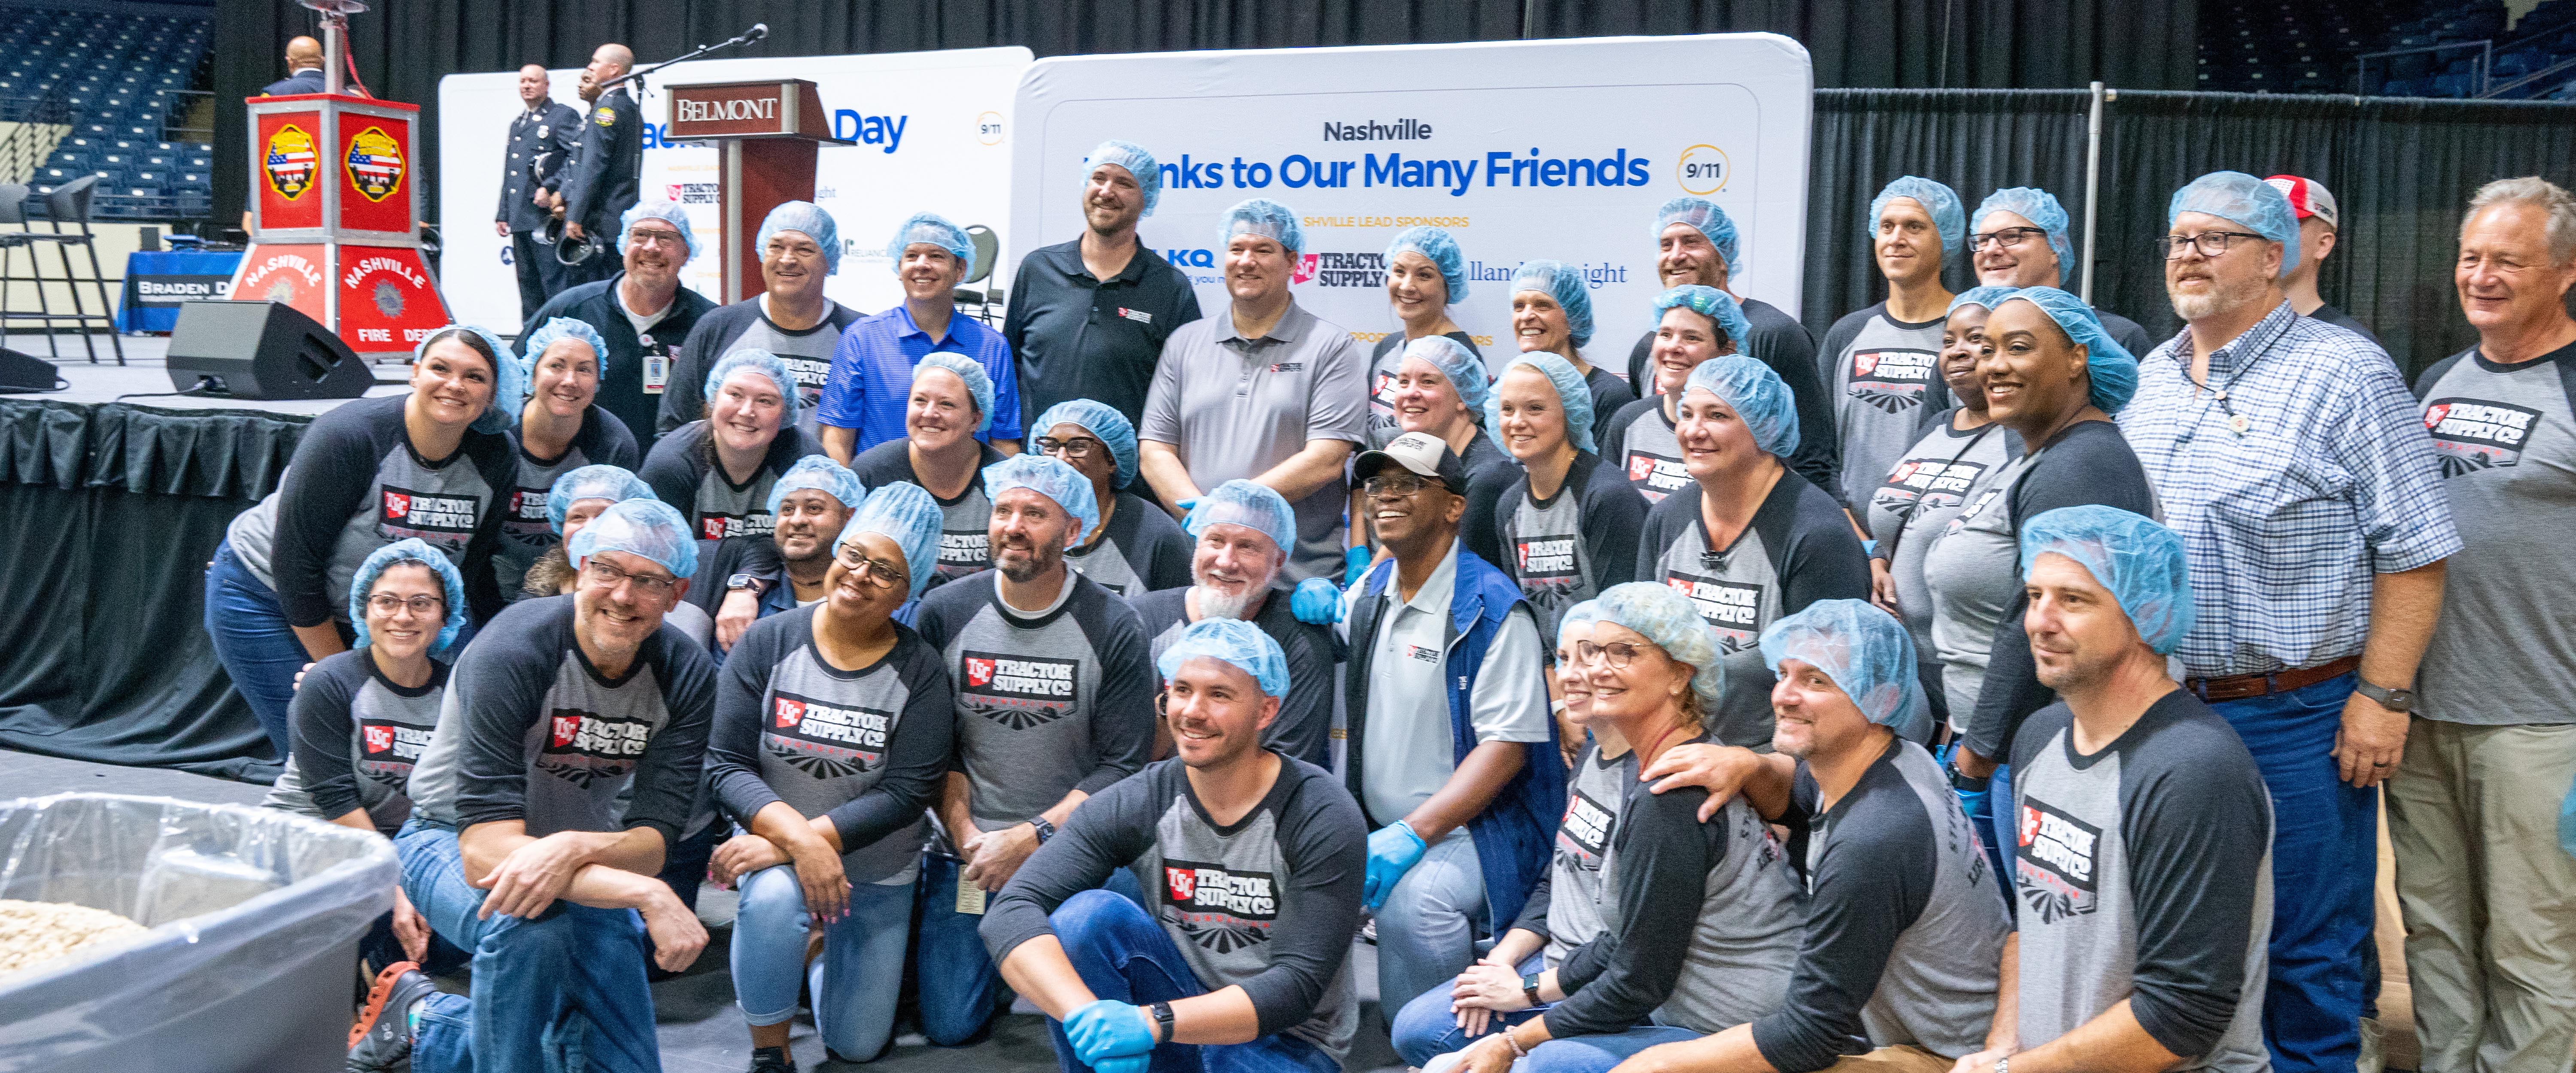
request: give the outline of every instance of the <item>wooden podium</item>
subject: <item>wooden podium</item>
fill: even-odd
[[[759,267],[762,252],[754,247],[759,225],[779,203],[814,200],[818,148],[825,144],[854,144],[832,136],[829,118],[813,83],[802,79],[663,86],[669,102],[665,140],[715,143],[719,151],[721,303],[731,304],[764,290]]]

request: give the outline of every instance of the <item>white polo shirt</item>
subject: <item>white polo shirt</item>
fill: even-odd
[[[1393,579],[1380,595],[1365,727],[1366,752],[1362,774],[1363,802],[1374,820],[1390,824],[1404,817],[1439,790],[1455,770],[1449,708],[1443,681],[1447,627],[1456,580],[1459,545],[1455,542],[1412,599],[1398,604]],[[1484,657],[1470,699],[1470,722],[1479,742],[1544,742],[1549,729],[1543,658],[1535,621],[1526,607],[1515,607],[1506,617]],[[1342,631],[1346,634],[1360,586],[1346,592]]]

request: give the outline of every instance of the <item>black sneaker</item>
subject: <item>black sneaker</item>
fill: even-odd
[[[794,1063],[785,1048],[754,1048],[749,1068],[749,1073],[797,1073]]]
[[[401,961],[388,966],[376,976],[365,1005],[351,1031],[347,1069],[352,1073],[380,1073],[394,1068],[408,1058],[414,1042],[407,1015],[413,1005],[437,990],[414,962]]]

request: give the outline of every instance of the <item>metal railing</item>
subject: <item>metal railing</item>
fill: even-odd
[[[2356,57],[2356,94],[2373,95],[2376,88],[2369,78],[2370,61],[2376,59],[2384,61],[2400,56],[2419,54],[2437,54],[2472,49],[2477,50],[2472,72],[2472,83],[2468,96],[2478,97],[2486,94],[2493,63],[2494,42],[2490,39],[2464,42],[2449,42],[2370,53]],[[2383,72],[2387,66],[2383,61]]]
[[[18,123],[4,139],[0,139],[0,182],[23,183],[32,178],[76,118],[77,112],[53,91],[42,96],[31,98],[0,98],[0,119]]]
[[[2483,99],[2501,98],[2534,85],[2544,85],[2557,81],[2576,77],[2576,56],[2572,56],[2554,64],[2518,77],[2510,81],[2491,85],[2475,96]]]

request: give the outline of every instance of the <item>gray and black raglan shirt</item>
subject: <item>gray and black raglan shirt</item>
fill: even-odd
[[[1604,856],[1609,879],[1601,894],[1602,933],[1568,953],[1556,969],[1559,987],[1568,997],[1541,1016],[1553,1038],[1618,1032],[1645,1020],[1711,1034],[1778,1009],[1790,980],[1803,912],[1787,855],[1758,814],[1739,795],[1705,825],[1696,818],[1707,792],[1691,786],[1656,795],[1630,778]]]
[[[1605,866],[1626,796],[1637,781],[1638,769],[1634,751],[1623,750],[1617,757],[1602,758],[1597,741],[1587,741],[1568,777],[1567,806],[1555,840],[1550,869],[1538,882],[1512,927],[1545,936],[1544,964],[1557,968],[1573,949],[1587,944],[1605,930],[1603,907]]]
[[[1929,548],[1943,528],[1965,508],[1969,496],[1982,489],[1989,478],[2022,452],[2020,438],[1993,422],[1965,432],[1954,427],[1955,408],[1930,417],[1931,427],[1886,475],[1868,501],[1865,519],[1875,545],[1873,556],[1888,560],[1903,619],[1915,644],[1918,662],[1937,663],[1932,635],[1933,612],[1922,566]]]
[[[979,931],[996,964],[1029,939],[1052,934],[1048,915],[1075,894],[1096,888],[1118,867],[1132,868],[1153,914],[1207,992],[1239,985],[1255,1009],[1259,1035],[1285,1034],[1305,1040],[1339,1061],[1347,1056],[1358,1018],[1358,1000],[1346,961],[1360,921],[1367,831],[1356,804],[1330,772],[1284,757],[1271,789],[1257,806],[1229,826],[1215,823],[1188,784],[1187,769],[1177,758],[1158,762],[1082,804],[1056,838],[1034,853],[995,900]]]
[[[1116,504],[1101,534],[1085,545],[1066,551],[1068,567],[1108,589],[1111,593],[1131,600],[1151,591],[1189,585],[1194,543],[1168,513],[1130,491],[1113,492]]]
[[[1500,559],[1494,563],[1515,581],[1536,616],[1543,647],[1552,650],[1563,611],[1598,594],[1604,588],[1635,578],[1636,534],[1642,530],[1649,506],[1616,469],[1603,465],[1600,455],[1577,452],[1556,494],[1543,501],[1533,495],[1526,471],[1503,492],[1494,510]]]
[[[1616,412],[1598,442],[1602,458],[1611,462],[1623,477],[1651,506],[1694,482],[1683,464],[1675,420],[1663,409],[1667,396],[1656,394],[1631,402]]]
[[[823,659],[812,637],[818,606],[807,606],[762,619],[746,631],[721,669],[706,764],[708,784],[719,802],[743,825],[769,804],[782,801],[807,818],[828,816],[840,834],[844,872],[852,883],[892,884],[913,882],[928,831],[924,810],[931,805],[948,768],[956,716],[952,687],[935,649],[898,622],[892,649],[869,666],[844,671]]]
[[[1093,582],[1068,572],[1066,588],[1052,607],[1033,615],[1009,608],[999,596],[999,572],[987,571],[941,587],[921,598],[916,625],[921,637],[938,651],[955,690],[956,734],[953,769],[963,771],[971,788],[971,819],[985,831],[1026,822],[1054,806],[1072,790],[1094,795],[1141,769],[1151,756],[1154,675],[1141,625],[1133,609]]]
[[[813,326],[802,330],[785,329],[768,317],[765,292],[706,312],[695,323],[673,360],[669,381],[658,404],[655,429],[664,435],[702,416],[707,402],[702,392],[707,374],[724,356],[740,350],[763,350],[780,358],[797,382],[801,403],[797,425],[806,435],[819,437],[818,416],[822,393],[841,334],[864,315],[826,298],[823,317]]]
[[[1753,1022],[1753,1039],[1768,1063],[1783,1073],[1809,1073],[1877,1047],[1911,1044],[1951,1060],[1983,1049],[1996,1004],[2000,955],[2011,924],[1997,878],[1938,763],[1920,745],[1895,737],[1844,797],[1825,810],[1820,788],[1803,761],[1797,767],[1789,809],[1779,820],[1791,829],[1791,852],[1801,855],[1808,901],[1804,933],[1785,1005]]]
[[[1273,586],[1249,621],[1281,646],[1290,676],[1289,692],[1263,742],[1265,746],[1320,767],[1329,767],[1336,673],[1342,646],[1329,627],[1306,624],[1293,617],[1290,590]],[[1185,586],[1143,594],[1129,599],[1149,640],[1149,666],[1159,669],[1161,654],[1175,643],[1190,624],[1187,601],[1191,587]]]
[[[980,452],[975,475],[953,500],[932,496],[942,510],[942,527],[936,572],[929,584],[933,588],[991,567],[989,538],[992,504],[984,489],[981,469],[1001,462],[1005,457],[988,443],[978,442]],[[900,439],[884,442],[857,455],[850,467],[865,489],[872,490],[894,482],[912,483],[930,489],[912,467],[908,440]]]
[[[1828,332],[1818,357],[1832,362],[1826,385],[1834,401],[1834,420],[1840,447],[1840,487],[1832,490],[1841,502],[1856,508],[1864,506],[1906,449],[1916,441],[1924,412],[1948,408],[1951,400],[1938,365],[1944,316],[1917,324],[1893,320],[1885,301],[1839,319]]]
[[[449,676],[448,665],[432,659],[430,681],[417,688],[396,685],[376,667],[369,647],[326,656],[305,674],[291,707],[293,746],[281,776],[262,805],[328,821],[363,807],[380,831],[398,830],[413,808],[404,788],[432,737]]]
[[[509,491],[501,525],[501,540],[494,557],[495,580],[505,599],[519,600],[526,571],[561,539],[554,531],[547,504],[553,483],[564,474],[588,464],[606,464],[634,471],[641,458],[632,433],[610,413],[594,404],[584,414],[582,424],[562,455],[549,461],[534,457],[521,442],[515,457],[515,479]]]
[[[2075,751],[2072,711],[2058,702],[2025,720],[2012,747],[2019,941],[2018,1030],[2025,1050],[2064,1036],[2122,1000],[2161,1047],[2188,1060],[2179,1069],[2257,1073],[2270,1067],[2261,1022],[2272,911],[2271,803],[2259,771],[2235,731],[2203,702],[2178,688],[2157,701],[2121,737],[2089,756]]]
[[[767,505],[776,479],[803,457],[824,453],[818,442],[797,428],[780,428],[755,472],[739,485],[714,460],[708,421],[699,419],[664,435],[656,442],[638,475],[658,497],[686,515],[701,543],[701,554],[712,552],[712,543],[733,536],[770,534],[776,529],[776,518]]]
[[[582,654],[574,635],[575,597],[567,595],[515,603],[485,626],[455,666],[434,734],[409,786],[419,818],[459,830],[479,823],[521,820],[532,837],[570,831],[612,832],[649,825],[673,843],[692,816],[714,703],[716,668],[701,647],[668,622],[644,642],[623,677],[608,679]]]

